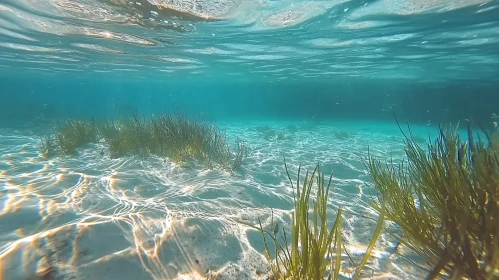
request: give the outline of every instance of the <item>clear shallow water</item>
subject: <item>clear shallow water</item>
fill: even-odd
[[[204,276],[219,279],[264,279],[268,268],[264,262],[262,240],[259,233],[239,224],[234,220],[241,220],[255,224],[260,217],[265,224],[269,223],[271,207],[281,226],[289,227],[290,213],[293,208],[292,191],[285,173],[283,161],[285,156],[292,178],[296,178],[298,164],[303,163],[303,170],[312,170],[315,162],[320,162],[324,173],[328,175],[333,172],[334,189],[330,198],[330,219],[334,219],[336,211],[341,204],[345,211],[344,234],[349,252],[357,262],[364,251],[375,225],[374,216],[367,203],[374,193],[362,161],[370,147],[371,152],[385,159],[392,158],[397,161],[403,157],[402,136],[395,125],[378,123],[361,123],[261,122],[257,123],[225,123],[229,140],[240,137],[249,144],[249,156],[240,172],[232,173],[193,166],[183,168],[174,166],[170,161],[157,158],[126,158],[113,160],[99,154],[105,148],[97,144],[81,149],[78,157],[61,159],[41,160],[36,149],[39,134],[31,131],[2,130],[0,150],[0,181],[3,187],[0,193],[0,237],[1,270],[5,279],[26,279],[38,269],[51,266],[59,279],[174,279],[200,279]],[[375,278],[406,279],[420,279],[422,274],[392,255],[395,245],[389,237],[384,234],[369,265]],[[413,127],[415,136],[424,145],[428,133],[435,133],[435,127]],[[274,132],[281,132],[286,136],[281,140],[274,139]],[[349,265],[346,261],[343,275],[350,275]]]
[[[403,154],[402,137],[391,115],[411,124],[420,143],[425,144],[430,129],[435,137],[435,125],[473,119],[482,124],[498,120],[499,8],[498,1],[313,1],[219,0],[215,1],[109,0],[2,0],[0,8],[0,279],[31,279],[37,270],[53,269],[55,279],[197,279],[264,279],[267,271],[260,235],[233,221],[237,219],[256,224],[258,216],[268,225],[271,207],[283,226],[289,226],[292,196],[282,161],[285,156],[294,179],[299,162],[309,171],[319,161],[326,175],[334,171],[334,193],[331,197],[331,219],[340,204],[345,210],[344,234],[354,261],[361,257],[374,226],[373,214],[367,203],[374,190],[361,160],[368,148],[383,159],[401,160]],[[182,169],[160,158],[110,160],[101,145],[88,145],[76,158],[41,160],[36,149],[39,137],[48,132],[47,124],[69,118],[115,118],[117,112],[134,108],[147,115],[176,110],[218,121],[227,131],[230,143],[238,136],[247,142],[251,151],[241,172],[232,173],[191,166]],[[393,255],[394,241],[384,234],[371,261],[369,278],[422,279],[422,274]],[[278,132],[284,133],[284,140],[275,140]],[[343,276],[351,273],[346,262]]]
[[[213,78],[272,81],[303,79],[314,80],[356,78],[397,81],[401,80],[441,84],[450,81],[471,81],[488,84],[496,82],[499,57],[499,11],[497,1],[470,0],[450,1],[397,1],[393,0],[357,1],[225,0],[216,1],[202,0],[193,1],[141,0],[135,1],[113,0],[5,0],[0,5],[0,65],[6,70],[50,74],[74,72],[87,76],[91,74],[153,79],[173,77],[190,80]]]

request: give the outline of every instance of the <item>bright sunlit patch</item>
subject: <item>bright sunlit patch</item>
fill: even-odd
[[[64,174],[59,174],[55,175],[55,178],[56,182],[59,182],[63,180],[64,178]]]
[[[102,34],[104,38],[112,38],[113,37],[111,33],[106,31],[107,32],[103,32],[100,34]]]
[[[229,275],[246,274],[252,279],[265,279],[268,268],[259,244],[261,240],[258,234],[235,221],[242,221],[257,225],[259,217],[264,225],[270,224],[270,205],[282,228],[289,227],[293,193],[285,176],[281,155],[285,153],[292,173],[296,172],[299,158],[302,163],[321,161],[335,165],[325,165],[324,172],[328,173],[338,168],[343,171],[335,173],[330,215],[334,215],[339,205],[344,208],[346,239],[354,261],[365,251],[368,234],[373,225],[355,217],[358,213],[371,218],[366,202],[371,192],[361,179],[366,174],[354,154],[363,149],[362,143],[357,144],[356,139],[377,137],[376,145],[371,147],[371,153],[389,156],[385,151],[401,149],[388,134],[379,129],[367,132],[345,125],[320,126],[312,123],[280,124],[272,123],[258,123],[253,125],[227,124],[229,135],[243,135],[253,144],[249,163],[244,165],[245,175],[217,170],[204,169],[197,166],[176,166],[171,160],[127,158],[109,160],[98,153],[104,148],[81,149],[80,156],[64,160],[55,159],[42,165],[24,159],[36,145],[30,145],[25,155],[17,155],[16,150],[23,145],[4,146],[10,152],[0,156],[0,161],[5,162],[5,155],[12,155],[7,172],[3,176],[6,181],[0,216],[0,233],[8,242],[0,249],[2,266],[15,264],[16,269],[2,271],[4,279],[20,279],[15,275],[40,275],[52,269],[69,278],[76,274],[89,279],[101,274],[100,269],[109,267],[109,277],[134,277],[138,279],[194,279],[212,277],[231,279]],[[374,253],[375,259],[369,264],[378,269],[382,260],[389,263],[393,260],[384,260],[394,245],[384,237],[383,242]],[[318,150],[312,149],[332,137],[336,140],[334,149]],[[408,279],[406,272],[394,269],[378,273],[392,273],[394,278]],[[31,259],[18,258],[19,254],[32,255]],[[310,170],[311,165],[304,165],[304,169]]]

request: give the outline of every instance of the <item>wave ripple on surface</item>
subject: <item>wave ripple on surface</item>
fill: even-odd
[[[455,1],[421,1],[403,2],[392,0],[366,1],[216,0],[187,1],[179,0],[138,0],[134,1],[116,0],[5,0],[0,5],[0,66],[49,74],[73,72],[142,77],[200,77],[207,78],[232,76],[244,79],[275,81],[298,78],[322,80],[333,77],[358,77],[366,79],[395,79],[440,82],[447,80],[465,79],[484,82],[493,82],[497,79],[499,39],[496,32],[499,27],[498,6],[496,1],[467,0]]]

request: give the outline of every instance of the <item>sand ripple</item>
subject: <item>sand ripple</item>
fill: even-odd
[[[287,124],[271,123],[248,125],[234,124],[228,127],[228,136],[241,135],[250,146],[249,157],[241,172],[233,173],[217,170],[205,170],[196,166],[180,167],[158,158],[128,158],[113,160],[99,154],[102,148],[97,145],[82,149],[79,157],[42,160],[36,151],[37,137],[24,132],[2,131],[0,165],[2,169],[0,177],[0,251],[1,279],[27,279],[36,274],[56,275],[64,279],[174,279],[201,279],[212,277],[219,279],[264,279],[268,269],[263,254],[261,234],[236,222],[240,220],[256,224],[259,217],[268,227],[271,207],[278,222],[286,228],[290,225],[290,212],[293,208],[292,194],[283,165],[283,157],[286,157],[291,174],[295,179],[298,163],[304,163],[303,169],[311,170],[315,162],[322,162],[322,171],[328,174],[333,171],[334,188],[331,194],[330,214],[333,218],[340,204],[345,210],[344,232],[349,251],[357,259],[364,251],[375,223],[373,214],[366,204],[373,191],[366,183],[369,179],[361,160],[369,145],[372,152],[382,156],[401,155],[401,140],[389,134],[398,131],[369,130],[360,125],[344,127],[332,124],[296,124],[294,128]],[[405,263],[387,258],[395,246],[387,236],[383,236],[374,259],[368,264],[375,275],[406,279],[413,278]],[[266,137],[277,134],[270,130],[283,132],[284,137],[278,138]],[[348,275],[348,263],[343,274]]]

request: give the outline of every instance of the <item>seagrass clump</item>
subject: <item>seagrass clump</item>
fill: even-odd
[[[86,144],[93,142],[97,140],[97,133],[95,123],[94,121],[89,122],[73,119],[71,119],[64,122],[58,127],[54,137],[55,137],[57,144],[58,148],[62,154],[67,155],[75,155],[77,148],[81,147]]]
[[[165,114],[157,117],[152,118],[153,136],[157,145],[158,154],[164,155],[168,157],[173,161],[177,163],[183,163],[188,161],[195,160],[207,165],[209,165],[213,162],[218,162],[222,159],[216,157],[218,153],[228,155],[230,154],[225,141],[225,135],[214,126],[204,122],[195,120],[190,120],[184,115],[175,115]]]
[[[300,183],[300,167],[296,183],[292,181],[285,163],[288,179],[293,189],[294,201],[294,208],[291,219],[291,237],[284,230],[279,230],[278,224],[272,220],[271,225],[272,231],[265,230],[260,220],[258,227],[244,222],[240,222],[261,232],[263,236],[266,257],[271,269],[273,280],[288,279],[297,280],[340,279],[340,272],[342,268],[342,252],[347,250],[343,246],[341,225],[342,221],[342,208],[339,209],[331,228],[327,225],[332,222],[328,219],[327,211],[332,175],[327,184],[318,164],[312,173],[307,172],[303,181]],[[376,228],[365,254],[360,262],[355,268],[353,279],[360,279],[363,269],[370,257],[381,232],[384,218],[380,215]],[[275,250],[271,251],[269,241],[273,243]],[[316,195],[312,195],[312,188],[316,188]],[[281,236],[278,236],[279,231]]]
[[[152,138],[150,126],[148,122],[141,116],[134,111],[130,116],[126,116],[119,120],[114,126],[116,130],[114,131],[108,125],[104,131],[107,132],[107,135],[103,135],[105,140],[109,145],[109,154],[110,158],[118,158],[131,155],[140,156],[146,156],[151,154]]]
[[[196,119],[189,119],[186,115],[180,114],[165,114],[151,118],[150,131],[151,138],[150,145],[150,150],[152,153],[170,158],[173,162],[182,164],[191,161],[196,161],[206,166],[211,167],[217,165],[225,167],[230,167],[231,162],[238,159],[237,152],[236,155],[229,149],[226,138],[225,132],[219,129],[216,125]]]
[[[118,158],[128,156],[148,156],[153,155],[161,157],[167,157],[177,164],[183,164],[192,161],[196,161],[210,168],[217,166],[230,169],[236,169],[240,167],[247,156],[247,146],[241,141],[237,141],[236,150],[232,151],[228,146],[225,133],[215,125],[201,120],[189,119],[185,114],[164,114],[147,119],[135,111],[130,114],[125,115],[116,122],[97,122],[93,119],[89,121],[70,119],[57,128],[55,133],[42,139],[40,146],[40,151],[43,157],[48,158],[55,154],[53,142],[57,150],[66,155],[75,155],[78,148],[88,143],[100,141],[107,144],[110,158]]]
[[[110,142],[114,137],[116,137],[119,132],[119,127],[117,123],[115,122],[104,120],[105,121],[100,121],[95,123],[97,132],[99,139],[106,142]]]
[[[42,157],[45,159],[48,159],[54,156],[57,150],[57,144],[53,136],[51,135],[46,135],[42,137],[41,136],[40,142],[38,147]]]
[[[236,139],[236,147],[235,156],[231,166],[233,170],[239,169],[242,165],[244,160],[247,158],[248,154],[248,149],[245,142],[240,139]]]
[[[376,210],[397,225],[399,230],[391,232],[402,244],[421,257],[429,266],[427,280],[442,277],[449,279],[499,279],[499,152],[493,138],[489,137],[484,141],[474,135],[469,124],[466,139],[461,139],[456,127],[440,129],[439,135],[434,142],[429,144],[428,150],[421,148],[411,135],[405,137],[407,162],[398,166],[391,164],[383,165],[370,154],[367,160],[367,166],[378,193],[378,199],[372,204]]]

